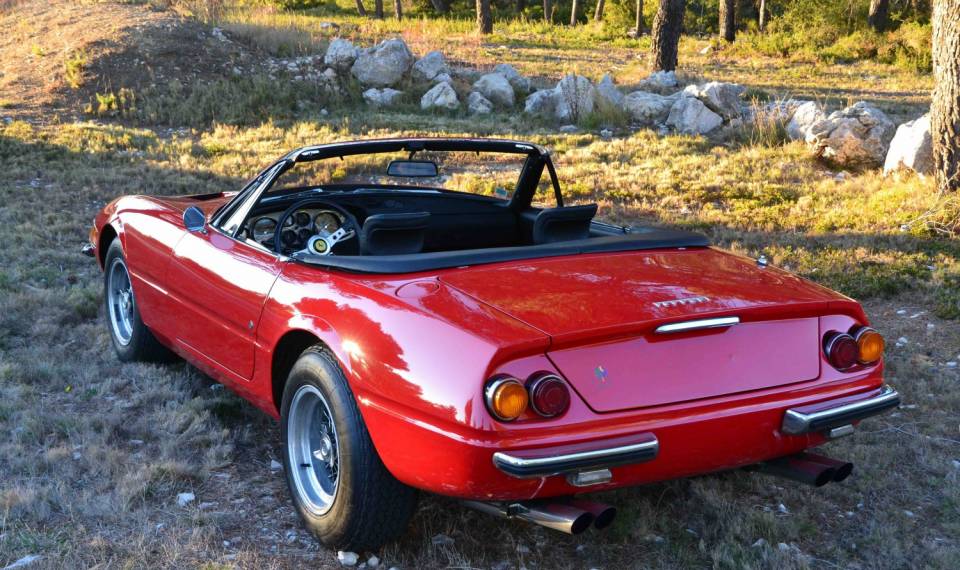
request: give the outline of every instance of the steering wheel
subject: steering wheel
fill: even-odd
[[[281,235],[284,229],[284,223],[297,211],[308,208],[321,208],[331,210],[340,215],[343,220],[341,227],[329,235],[322,235],[318,233],[309,238],[304,249],[291,252],[290,255],[301,254],[324,255],[332,255],[333,247],[339,243],[355,238],[359,234],[360,225],[356,218],[344,208],[325,200],[305,199],[297,202],[288,207],[278,219],[274,235],[274,246],[277,252],[284,256],[285,247],[282,240]]]

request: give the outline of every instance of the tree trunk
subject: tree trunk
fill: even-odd
[[[653,67],[655,71],[671,71],[676,69],[678,56],[678,46],[683,24],[683,20],[686,0],[660,0],[659,7],[653,23],[652,34],[652,51]]]
[[[356,0],[356,4],[358,12],[358,14],[362,17],[368,16],[367,15],[367,13],[363,4],[363,0]]]
[[[942,191],[960,191],[960,4],[955,0],[934,0],[932,17],[933,29],[932,39],[933,53],[933,68],[935,85],[932,97],[931,114],[931,131],[937,188]]]
[[[395,15],[397,20],[402,20],[403,15],[402,12],[402,5],[401,0],[394,0],[394,5]]]
[[[375,0],[375,6],[374,17],[377,19],[383,19],[384,15],[383,0]]]
[[[594,21],[598,22],[603,20],[604,11],[605,5],[605,0],[597,0],[594,17]]]
[[[869,26],[878,32],[884,31],[888,25],[889,15],[889,0],[871,0],[869,9],[868,22]]]
[[[552,22],[553,16],[553,5],[552,0],[543,0],[543,4],[544,20],[547,22]]]
[[[572,0],[570,22],[570,26],[577,26],[577,18],[579,10],[579,0]]]
[[[768,15],[766,9],[766,0],[760,0],[759,4],[758,23],[758,28],[760,32],[765,31],[767,23],[767,19]]]
[[[527,4],[526,0],[516,0],[515,7],[516,12],[518,15],[523,13],[525,11]]]
[[[449,9],[449,5],[443,0],[431,0],[431,3],[437,13],[444,14],[448,13]]]
[[[636,3],[636,25],[635,25],[637,37],[641,36],[643,32],[643,28],[645,24],[644,20],[643,7],[644,5],[643,0],[637,0]]]
[[[493,25],[490,0],[476,0],[477,22],[478,31],[482,34],[491,34],[493,30]]]
[[[719,25],[722,38],[727,42],[734,42],[736,33],[736,0],[721,0],[719,4]]]

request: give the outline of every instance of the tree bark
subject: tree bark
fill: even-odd
[[[570,22],[570,26],[577,26],[577,18],[579,10],[579,0],[572,0]]]
[[[493,30],[493,25],[490,0],[476,0],[477,22],[478,30],[480,34],[491,34]]]
[[[402,11],[402,4],[401,0],[394,0],[394,7],[395,15],[397,20],[402,20],[403,16]]]
[[[383,0],[375,0],[375,4],[374,17],[377,19],[383,19],[384,15]]]
[[[637,37],[641,36],[643,32],[643,28],[645,24],[644,20],[643,7],[644,5],[643,0],[636,0],[636,18],[635,25]]]
[[[887,27],[889,19],[889,0],[871,0],[868,17],[868,23],[871,28],[878,32],[884,31]]]
[[[931,108],[931,131],[936,181],[939,191],[960,191],[960,4],[955,0],[934,0],[932,17],[933,29],[932,39],[933,55],[933,70],[935,82]]]
[[[671,71],[676,69],[678,56],[678,46],[683,24],[683,20],[686,0],[660,0],[659,7],[653,23],[652,34],[652,51],[653,67],[655,71]]]
[[[544,20],[547,22],[552,22],[553,16],[553,5],[552,0],[543,0],[543,4]]]
[[[526,0],[516,0],[515,7],[516,12],[518,15],[523,13],[525,11],[527,4]]]
[[[759,4],[758,23],[758,28],[760,32],[765,31],[767,23],[767,18],[768,16],[766,8],[766,0],[760,0]]]
[[[721,33],[721,37],[727,42],[734,42],[736,34],[736,0],[721,0],[719,4],[719,25]]]
[[[362,0],[356,0],[356,3],[358,14],[362,17],[368,16]]]
[[[605,0],[597,0],[594,16],[594,21],[598,22],[603,20],[604,11],[605,5]]]
[[[443,0],[431,0],[431,3],[437,13],[444,14],[448,13],[449,9],[449,5]]]

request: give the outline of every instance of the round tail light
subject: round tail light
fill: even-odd
[[[485,391],[486,405],[493,416],[502,421],[512,421],[519,417],[527,408],[529,401],[527,390],[517,379],[507,376],[495,378],[488,382]]]
[[[859,353],[859,348],[857,343],[853,336],[845,333],[831,332],[826,336],[824,344],[824,352],[828,360],[833,367],[839,370],[846,370],[858,363]]]
[[[530,396],[531,407],[540,415],[546,417],[555,417],[566,411],[570,403],[570,393],[564,381],[554,374],[541,374],[533,377],[528,383],[528,389]]]
[[[885,346],[885,342],[881,334],[869,327],[861,327],[855,331],[853,335],[858,347],[859,356],[857,361],[863,364],[872,364],[878,362],[882,356]]]

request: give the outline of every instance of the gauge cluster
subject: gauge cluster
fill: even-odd
[[[326,236],[333,234],[342,226],[344,221],[340,215],[334,211],[323,209],[304,209],[296,212],[287,218],[280,235],[284,247],[291,249],[303,249],[309,239],[315,235]],[[254,216],[248,223],[247,235],[257,242],[269,248],[274,250],[274,240],[277,223],[277,213],[263,216]]]

